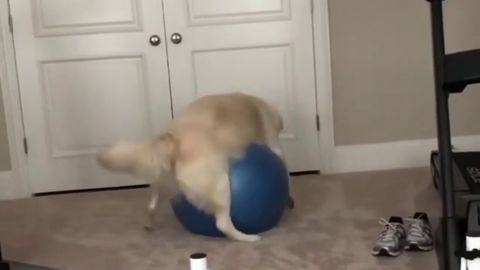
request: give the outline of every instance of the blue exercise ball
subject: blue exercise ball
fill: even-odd
[[[257,144],[250,144],[247,148],[244,156],[240,159],[231,160],[229,173],[231,192],[231,215],[232,221],[236,228],[246,234],[256,234],[264,232],[273,228],[279,223],[287,206],[289,197],[289,190],[288,171],[282,160],[265,145]],[[225,236],[217,229],[214,216],[206,213],[200,210],[190,203],[181,193],[170,200],[172,208],[177,218],[184,227],[192,233],[209,236],[220,237]]]

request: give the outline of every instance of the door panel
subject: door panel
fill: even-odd
[[[258,1],[254,0],[236,1],[229,0],[225,1],[219,0],[206,0],[202,1],[192,0],[188,0],[188,13],[189,25],[222,24],[227,24],[251,22],[258,22],[272,20],[288,19],[290,16],[290,0],[272,0]]]
[[[43,80],[42,90],[44,99],[44,106],[47,110],[45,115],[48,128],[49,149],[54,158],[89,154],[94,154],[97,149],[120,138],[128,138],[145,136],[150,133],[149,127],[148,100],[143,77],[144,71],[144,60],[142,56],[134,56],[119,58],[89,59],[42,62],[40,67]],[[129,123],[128,129],[125,128],[125,123]],[[112,97],[116,97],[113,103]]]
[[[71,35],[86,33],[101,33],[114,32],[141,31],[143,14],[140,6],[141,2],[134,0],[53,0],[44,1],[40,0],[34,0],[32,4],[33,23],[36,36]]]
[[[293,77],[291,66],[291,47],[288,45],[278,46],[236,49],[205,51],[198,51],[193,53],[194,76],[194,80],[196,84],[196,91],[195,96],[203,96],[208,94],[221,93],[225,91],[224,89],[239,89],[246,93],[262,97],[275,104],[277,109],[284,115],[284,121],[285,129],[282,134],[282,138],[286,138],[293,139],[296,128],[292,118],[295,113],[294,103],[291,102],[295,95],[292,83]],[[273,96],[271,91],[274,89],[275,91]],[[235,63],[233,66],[229,63]]]
[[[267,100],[279,109],[285,119],[286,128],[281,136],[290,170],[296,171],[319,170],[319,149],[316,124],[316,106],[314,72],[312,29],[310,11],[310,1],[306,0],[291,1],[285,0],[252,1],[216,0],[191,0],[187,1],[165,0],[166,32],[168,36],[178,32],[182,37],[182,41],[177,44],[170,41],[168,47],[174,113],[183,109],[186,105],[200,96],[216,93],[239,91],[256,95]]]
[[[117,140],[146,138],[165,130],[172,118],[165,44],[163,40],[160,46],[150,46],[149,41],[150,34],[164,35],[161,1],[120,0],[80,0],[32,1],[20,0],[11,2],[20,86],[26,131],[29,147],[28,164],[33,193],[64,190],[98,188],[140,184],[145,180],[109,173],[99,167],[95,160],[95,152],[100,148]]]

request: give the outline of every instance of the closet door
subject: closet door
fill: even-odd
[[[95,152],[105,145],[120,139],[146,138],[164,130],[172,118],[164,36],[163,13],[161,0],[48,0],[15,0],[10,2],[13,21],[19,79],[28,145],[29,178],[34,193],[131,185],[140,184],[143,180],[109,173],[100,168],[95,160]],[[160,41],[154,35],[159,35]]]
[[[277,107],[283,115],[286,129],[282,135],[282,143],[286,151],[287,160],[292,171],[319,170],[319,153],[318,134],[316,122],[316,111],[311,10],[310,0],[180,0],[164,0],[166,27],[174,113],[180,111],[190,102],[203,95],[235,91],[240,91],[256,95],[265,99]]]

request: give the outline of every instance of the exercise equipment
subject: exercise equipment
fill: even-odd
[[[475,251],[480,249],[480,177],[480,152],[451,152],[452,162],[452,174],[454,198],[455,216],[458,227],[458,233],[460,237],[456,253],[460,258],[460,269],[464,270],[469,269],[480,269],[480,259],[476,259],[480,253]],[[433,151],[431,155],[431,169],[434,185],[441,193],[443,188],[442,181],[440,175],[439,152]]]
[[[480,258],[480,225],[479,215],[480,207],[480,190],[478,174],[480,166],[480,152],[452,152],[449,112],[449,94],[463,92],[468,85],[480,83],[480,49],[465,51],[449,54],[445,54],[445,44],[443,20],[443,0],[427,0],[430,5],[434,68],[436,113],[437,123],[438,151],[433,151],[431,157],[431,165],[434,182],[440,192],[442,200],[442,216],[437,233],[437,249],[440,269],[451,270],[480,270],[479,262]]]
[[[0,247],[0,270],[55,270],[53,269],[39,266],[26,264],[17,262],[7,261],[3,259],[2,255],[1,246]]]
[[[279,223],[282,217],[283,213],[289,202],[289,189],[288,172],[282,160],[266,146],[259,144],[250,144],[247,148],[245,154],[242,158],[231,161],[229,173],[231,194],[231,215],[232,221],[236,228],[241,231],[248,234],[257,234],[271,229]],[[223,237],[224,235],[217,229],[213,215],[204,212],[198,209],[189,202],[183,195],[179,194],[170,200],[172,208],[177,218],[186,229],[194,233],[208,236]]]

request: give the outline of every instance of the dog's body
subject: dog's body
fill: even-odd
[[[120,171],[151,179],[152,196],[149,206],[150,215],[152,220],[158,200],[158,189],[162,180],[171,176],[177,180],[181,192],[195,205],[206,212],[214,214],[218,229],[230,238],[243,241],[254,241],[258,239],[258,235],[247,235],[237,230],[232,223],[230,216],[230,187],[228,175],[229,159],[242,156],[247,145],[254,142],[267,145],[281,157],[282,153],[279,141],[279,134],[283,128],[282,118],[274,108],[262,100],[253,96],[238,93],[206,96],[199,99],[186,108],[172,123],[171,127],[166,133],[155,139],[137,143],[119,143],[99,153],[98,160],[106,168],[113,171]]]

